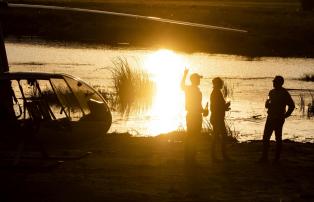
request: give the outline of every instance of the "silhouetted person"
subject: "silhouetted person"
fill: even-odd
[[[4,80],[0,80],[0,127],[1,131],[9,132],[9,133],[13,131],[5,131],[11,129],[9,128],[16,129],[17,125],[17,121],[13,106],[13,99],[15,99],[13,90],[11,86],[11,82],[9,81]]]
[[[217,161],[216,152],[217,146],[220,141],[221,144],[222,156],[224,160],[230,160],[226,152],[226,144],[227,132],[225,124],[225,112],[229,110],[230,110],[230,102],[226,102],[221,91],[223,87],[224,83],[222,79],[219,77],[217,77],[212,80],[213,88],[212,92],[210,96],[210,108],[211,112],[210,121],[213,127],[213,137],[211,151],[212,159],[213,161]]]
[[[270,90],[269,97],[266,102],[265,106],[268,110],[267,112],[268,114],[264,130],[263,141],[263,152],[261,157],[260,162],[264,162],[268,161],[268,152],[270,139],[273,131],[275,131],[276,146],[276,150],[275,157],[274,161],[278,161],[280,158],[282,147],[282,131],[283,125],[285,121],[285,118],[289,117],[293,111],[295,107],[295,105],[290,95],[286,89],[282,87],[284,83],[284,78],[281,76],[276,76],[273,81],[273,85],[274,89]],[[288,110],[286,112],[286,106],[288,106]]]
[[[202,94],[199,88],[201,76],[199,74],[195,73],[190,76],[191,85],[185,85],[185,81],[188,73],[188,69],[185,69],[183,77],[181,81],[181,88],[185,93],[185,108],[187,112],[186,118],[187,132],[187,137],[185,141],[185,157],[186,163],[195,163],[195,152],[196,154],[195,148],[196,138],[200,135],[202,127],[202,116],[208,114],[208,109],[203,109],[202,104]]]

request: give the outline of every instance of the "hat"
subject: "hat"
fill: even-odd
[[[193,81],[194,80],[203,78],[203,76],[202,76],[197,73],[193,73],[192,75],[191,73],[190,80]]]

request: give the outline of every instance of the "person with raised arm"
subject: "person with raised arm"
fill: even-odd
[[[196,145],[195,147],[197,136],[200,135],[202,127],[202,116],[207,116],[208,112],[208,109],[202,107],[202,94],[199,88],[200,80],[202,76],[196,73],[191,74],[190,79],[192,85],[186,85],[185,82],[189,71],[186,67],[183,77],[181,81],[181,88],[185,94],[185,108],[187,112],[186,119],[187,132],[187,136],[185,140],[185,160],[187,164],[195,164]]]

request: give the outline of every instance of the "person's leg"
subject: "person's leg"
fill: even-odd
[[[187,114],[186,117],[186,122],[187,130],[185,139],[184,144],[184,158],[187,164],[188,160],[189,162],[190,156],[190,144],[191,130],[191,126],[189,114]]]
[[[196,151],[195,144],[196,140],[195,139],[195,135],[192,135],[190,139],[190,143],[189,147],[190,145],[189,149],[190,153],[190,158],[189,160],[191,164],[194,164],[195,163],[195,159]]]
[[[221,145],[222,155],[224,160],[230,160],[229,156],[228,156],[226,147],[227,147],[227,131],[224,120],[221,124],[220,128],[222,140],[221,141]]]
[[[198,139],[200,138],[202,126],[202,114],[195,114],[193,117],[193,128],[192,126],[193,131],[193,135],[191,137],[192,141],[191,142],[191,159],[194,163],[195,161],[197,150]]]
[[[267,161],[268,159],[268,155],[269,143],[273,130],[273,126],[272,122],[268,117],[265,124],[265,125],[263,137],[263,149],[262,154],[261,161]]]
[[[280,159],[282,148],[282,133],[283,125],[285,120],[284,119],[282,120],[278,120],[276,123],[275,130],[276,146],[275,159],[273,160],[278,161]]]
[[[192,143],[192,139],[190,134],[187,134],[187,136],[185,142],[185,159],[186,163],[191,163],[192,159],[192,148],[191,150]]]
[[[187,134],[185,142],[185,157],[186,163],[191,164],[193,164],[195,161],[195,138],[197,131],[196,119],[195,115],[189,114],[188,114],[186,118],[187,130]]]
[[[216,161],[218,160],[216,156],[216,149],[218,148],[216,148],[219,141],[219,135],[217,130],[217,126],[216,124],[212,124],[213,128],[212,142],[211,147],[211,153],[212,161]]]

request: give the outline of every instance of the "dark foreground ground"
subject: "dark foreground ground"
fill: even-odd
[[[7,39],[24,39],[29,37],[38,39],[76,42],[116,46],[144,48],[167,48],[187,52],[200,52],[232,54],[251,56],[285,56],[314,57],[314,11],[305,12],[301,11],[300,0],[222,0],[218,1],[212,0],[201,0],[197,1],[185,0],[152,0],[148,1],[136,0],[92,0],[88,1],[78,0],[10,0],[11,3],[26,3],[55,5],[105,10],[142,15],[154,16],[177,20],[216,25],[248,30],[249,34],[243,34],[181,26],[129,18],[113,16],[107,16],[79,13],[30,9],[10,9],[2,13],[1,17],[3,22]]]
[[[2,166],[0,170],[0,201],[85,201],[194,201],[314,201],[314,148],[313,144],[285,142],[283,158],[280,164],[268,164],[262,165],[255,163],[260,154],[261,146],[260,142],[230,144],[229,153],[235,161],[224,163],[225,162],[212,163],[209,157],[209,145],[207,141],[202,141],[198,155],[198,165],[194,167],[186,167],[183,160],[183,143],[167,136],[155,138],[134,138],[121,135],[111,135],[90,144],[80,151],[89,151],[93,153],[78,160],[67,160],[59,165],[47,166],[42,165],[55,162],[55,160],[41,162],[37,160],[22,160],[19,167]]]

